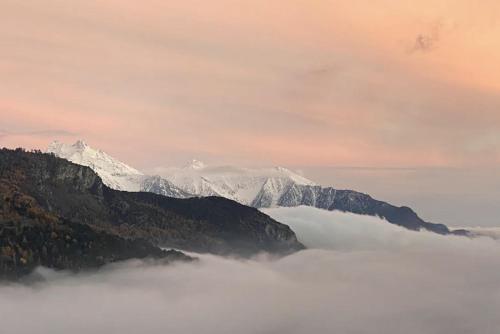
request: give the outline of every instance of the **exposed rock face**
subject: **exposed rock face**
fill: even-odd
[[[134,258],[161,258],[168,262],[175,260],[186,260],[191,259],[180,252],[162,250],[148,242],[140,239],[128,240],[104,231],[97,231],[86,225],[72,222],[46,210],[39,205],[36,199],[24,193],[17,183],[25,177],[18,169],[15,173],[8,173],[3,167],[0,171],[0,279],[15,279],[30,273],[36,266],[43,266],[56,269],[63,269],[76,271],[96,267],[112,262]]]
[[[375,200],[369,195],[350,190],[337,190],[333,188],[316,186],[300,185],[293,184],[288,188],[278,200],[278,205],[291,207],[301,205],[306,205],[328,210],[336,210],[366,215],[377,216],[385,219],[389,222],[416,231],[424,229],[441,234],[454,233],[448,229],[446,225],[426,222],[419,217],[413,210],[408,207],[397,207],[382,201]],[[461,230],[455,234],[463,234]]]
[[[186,250],[224,254],[250,255],[260,251],[279,252],[292,252],[303,248],[290,228],[273,220],[256,209],[242,205],[227,199],[215,197],[180,199],[170,198],[150,193],[132,193],[113,190],[104,185],[101,180],[90,168],[72,163],[52,155],[8,150],[4,149],[0,153],[0,177],[8,178],[12,174],[21,174],[16,180],[16,185],[24,192],[35,199],[43,209],[70,221],[90,226],[94,230],[101,230],[119,237],[132,239],[141,238],[149,241],[158,246],[178,248]]]

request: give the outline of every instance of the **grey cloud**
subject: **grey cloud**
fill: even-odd
[[[423,52],[429,51],[435,48],[435,45],[439,39],[435,36],[422,34],[418,34],[415,40],[415,44],[412,50],[413,51],[425,51]]]
[[[415,38],[414,44],[410,51],[411,52],[428,52],[433,50],[438,47],[438,44],[440,40],[442,33],[443,26],[441,22],[438,21],[432,25],[429,32],[423,33],[418,34]]]
[[[457,333],[496,333],[500,325],[500,300],[498,293],[500,273],[492,263],[497,263],[499,244],[490,238],[471,240],[465,238],[436,236],[426,233],[416,233],[400,229],[376,220],[352,215],[339,215],[302,208],[292,208],[267,211],[285,222],[303,226],[299,235],[311,245],[320,247],[275,260],[262,256],[245,262],[202,254],[200,263],[165,266],[135,261],[112,266],[93,274],[69,275],[40,270],[39,274],[47,278],[46,282],[32,286],[6,285],[0,287],[0,310],[3,332],[21,334],[39,332],[55,334],[70,333],[124,334],[139,333],[288,333],[382,333],[386,334]]]

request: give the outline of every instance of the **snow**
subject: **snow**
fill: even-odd
[[[279,200],[287,190],[294,186],[307,185],[313,186],[315,183],[296,173],[283,167],[261,168],[246,168],[230,166],[209,166],[198,160],[192,160],[183,167],[171,167],[158,169],[161,176],[149,176],[114,158],[102,151],[91,147],[80,139],[71,145],[55,141],[48,147],[47,152],[81,165],[90,167],[102,178],[104,183],[110,187],[118,190],[133,191],[149,191],[172,197],[205,196],[222,196],[236,201],[246,205],[265,206],[276,206]]]
[[[188,163],[184,168],[185,169],[192,169],[197,170],[205,168],[207,166],[202,162],[198,160],[194,159]]]
[[[291,184],[308,185],[315,185],[313,182],[283,167],[265,168],[246,168],[230,166],[209,166],[196,160],[196,168],[193,168],[193,164],[187,167],[179,168],[174,167],[161,169],[161,176],[171,181],[173,184],[187,192],[200,196],[207,196],[216,195],[225,197],[239,202],[246,205],[251,205],[259,194],[265,190],[272,199],[272,205],[275,205],[282,194]]]
[[[94,149],[82,140],[79,140],[71,145],[55,141],[50,144],[46,153],[52,153],[61,158],[66,159],[74,163],[89,167],[97,173],[106,185],[116,190],[133,191],[140,191],[143,180],[146,176],[139,171],[114,158],[100,150]]]

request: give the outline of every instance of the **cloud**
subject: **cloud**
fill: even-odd
[[[436,24],[431,30],[431,32],[426,34],[421,33],[417,35],[415,39],[415,43],[411,51],[412,52],[420,51],[425,52],[431,51],[437,47],[437,43],[439,42],[440,38],[441,24]]]
[[[68,136],[73,137],[79,134],[69,131],[60,129],[39,129],[41,130],[18,131],[10,131],[0,130],[0,136],[24,136],[47,137],[51,138],[56,137],[66,137]]]
[[[442,243],[443,238],[435,234],[426,232],[414,233],[401,227],[391,224],[384,220],[377,217],[334,211],[323,210],[312,207],[303,206],[295,208],[275,208],[262,210],[267,214],[279,221],[284,222],[292,228],[307,247],[343,251],[355,251],[364,250],[368,251],[389,250],[399,250],[403,248],[424,246],[431,242]]]
[[[6,126],[0,130],[0,147],[8,147],[13,148],[20,147],[29,148],[33,147],[32,143],[45,143],[63,137],[70,139],[75,139],[78,135],[78,133],[62,129],[54,129],[50,128],[46,129],[34,129],[30,126],[18,124],[12,127]],[[38,144],[33,146],[45,150],[47,148]]]
[[[475,235],[480,236],[486,236],[492,238],[496,240],[500,240],[500,227],[470,227],[472,228],[468,228],[468,230],[473,232]]]
[[[426,249],[433,250],[446,250],[450,248],[461,247],[466,249],[470,247],[471,251],[479,249],[495,250],[500,248],[500,243],[495,242],[491,237],[497,229],[493,228],[472,228],[478,235],[486,238],[471,239],[454,236],[444,237],[440,235],[423,230],[418,233],[409,230],[389,223],[385,220],[378,217],[318,209],[313,207],[301,206],[290,208],[273,208],[262,210],[267,214],[279,221],[287,224],[296,232],[301,242],[310,248],[340,251],[389,251],[394,252],[415,251],[419,252]]]
[[[18,334],[45,332],[53,334],[74,333],[120,334],[145,333],[242,333],[383,333],[387,334],[456,333],[496,333],[499,326],[500,298],[498,294],[500,273],[494,263],[498,262],[499,243],[486,237],[473,240],[406,231],[374,218],[346,215],[305,208],[268,209],[273,216],[285,219],[300,230],[299,236],[304,242],[321,249],[311,249],[277,260],[261,257],[245,261],[202,255],[198,263],[167,266],[135,261],[110,266],[96,273],[73,275],[42,270],[38,273],[46,277],[47,282],[29,286],[5,285],[0,287],[0,310],[3,331]]]
[[[438,36],[420,34],[416,37],[415,42],[415,44],[412,50],[413,51],[423,51],[425,52],[434,49],[435,45],[436,44],[438,40]]]
[[[0,15],[0,74],[5,79],[0,84],[0,117],[16,127],[33,126],[48,129],[52,126],[81,134],[86,140],[140,168],[182,162],[196,155],[210,162],[224,158],[230,163],[295,165],[305,162],[312,165],[387,166],[413,166],[500,165],[499,139],[493,135],[499,131],[499,100],[496,64],[499,4],[490,1],[471,10],[469,1],[458,0],[454,2],[425,0],[411,5],[396,1],[382,0],[358,4],[352,1],[247,1],[218,0],[201,4],[192,0],[177,2],[146,1],[139,4],[129,0],[110,2],[74,0],[69,4],[61,0],[24,2],[5,0]],[[45,148],[52,138],[31,137],[1,142],[6,145]],[[414,48],[413,57],[403,51]]]

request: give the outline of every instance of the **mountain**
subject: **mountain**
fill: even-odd
[[[159,170],[163,178],[168,180],[177,187],[188,193],[194,194],[198,196],[219,196],[228,198],[239,202],[246,205],[251,205],[257,207],[261,207],[261,205],[255,205],[260,197],[259,202],[266,203],[268,207],[277,205],[277,199],[281,197],[287,188],[293,185],[314,185],[313,182],[285,168],[280,167],[255,169],[226,166],[210,167],[199,161],[193,160],[191,163],[181,168],[167,168]]]
[[[191,196],[221,196],[257,208],[267,208],[277,206],[289,207],[303,205],[311,206],[327,210],[336,210],[380,217],[385,219],[389,222],[416,231],[424,229],[441,234],[469,234],[464,230],[450,231],[446,225],[427,222],[422,219],[409,207],[398,207],[382,201],[377,200],[366,194],[351,190],[339,190],[332,187],[323,187],[304,177],[292,171],[282,167],[253,169],[228,166],[209,166],[197,160],[193,160],[185,166],[180,168],[175,167],[155,169],[160,176],[143,176],[139,186],[135,188],[129,187],[128,191],[146,191],[168,196],[183,198]],[[117,168],[110,167],[116,165],[125,165],[108,156],[103,157],[93,154],[86,154],[87,158],[82,164],[81,160],[64,152],[69,150],[48,149],[56,155],[93,168],[99,174],[110,178],[106,183],[116,189],[113,184],[119,183],[124,173],[116,173]],[[86,146],[77,142],[70,147],[77,147]],[[111,165],[106,162],[111,160],[115,162]],[[95,151],[87,146],[89,152]],[[62,144],[51,144],[57,146]]]
[[[11,183],[24,194],[33,198],[43,210],[69,221],[91,227],[95,231],[100,231],[126,239],[144,239],[158,246],[200,252],[223,254],[251,255],[262,251],[284,253],[292,252],[303,248],[290,228],[277,222],[254,208],[248,207],[228,199],[217,197],[178,199],[145,192],[128,192],[114,190],[105,185],[100,177],[89,167],[78,165],[50,154],[33,153],[3,149],[0,153],[0,175]]]
[[[417,231],[423,229],[442,234],[468,234],[465,230],[450,231],[446,225],[430,223],[423,220],[409,207],[397,207],[388,203],[374,199],[369,195],[351,190],[340,190],[330,187],[322,187],[300,175],[282,167],[255,169],[231,167],[211,167],[194,159],[192,163],[182,168],[166,168],[158,170],[164,178],[169,180],[177,187],[187,192],[201,196],[222,196],[258,208],[266,208],[279,206],[290,207],[304,205],[332,211],[336,210],[380,217],[385,219],[390,223]]]
[[[113,189],[133,192],[142,191],[149,191],[168,196],[180,198],[190,197],[190,195],[166,180],[156,176],[151,176],[145,175],[141,172],[112,157],[101,150],[94,149],[88,145],[83,140],[79,140],[71,145],[55,141],[50,144],[46,152],[50,153],[80,165],[88,166],[98,174],[106,185]]]

